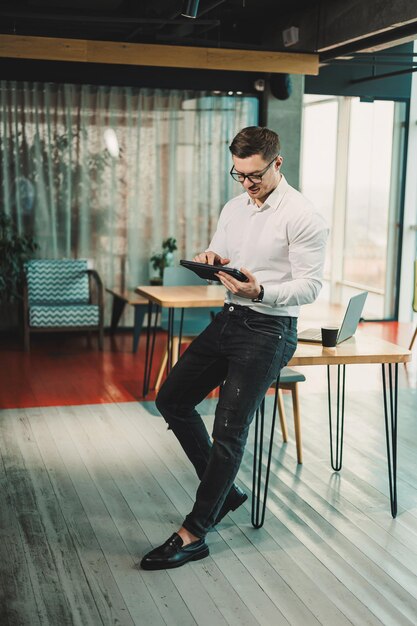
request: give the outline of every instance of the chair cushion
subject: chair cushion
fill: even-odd
[[[99,307],[95,305],[36,305],[29,308],[29,325],[33,327],[60,327],[83,326],[98,326],[99,322]]]
[[[28,261],[25,265],[28,287],[29,305],[38,304],[59,304],[63,303],[70,304],[74,303],[89,304],[89,281],[87,271],[87,259],[61,259],[57,260],[47,259],[37,259]]]
[[[302,382],[306,380],[304,375],[288,367],[284,367],[281,371],[280,376],[280,383],[289,383]]]

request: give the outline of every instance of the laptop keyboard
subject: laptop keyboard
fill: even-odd
[[[321,330],[313,329],[307,329],[299,333],[299,338],[301,338],[305,340],[321,340]]]

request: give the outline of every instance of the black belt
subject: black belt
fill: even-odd
[[[268,317],[278,318],[289,323],[290,327],[297,321],[298,317],[289,316],[275,315],[271,315],[254,310],[252,307],[231,303],[225,302],[223,308],[223,312],[231,312],[235,311],[239,312],[239,311],[256,315],[262,315]]]

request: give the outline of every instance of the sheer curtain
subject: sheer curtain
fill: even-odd
[[[207,245],[222,206],[227,199],[238,193],[239,189],[228,174],[231,164],[228,146],[235,133],[242,127],[258,123],[258,102],[254,97],[213,95],[201,92],[83,85],[30,83],[2,81],[0,85],[0,201],[7,213],[13,216],[20,231],[31,232],[40,245],[38,256],[45,258],[89,257],[103,277],[106,286],[129,288],[149,280],[149,257],[161,249],[162,240],[170,236],[178,239],[178,257],[191,257]],[[118,157],[112,156],[106,148],[104,132],[114,128],[120,149]]]

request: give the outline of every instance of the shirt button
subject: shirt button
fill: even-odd
[[[231,311],[229,312],[234,311],[234,306],[229,306],[229,311]]]

